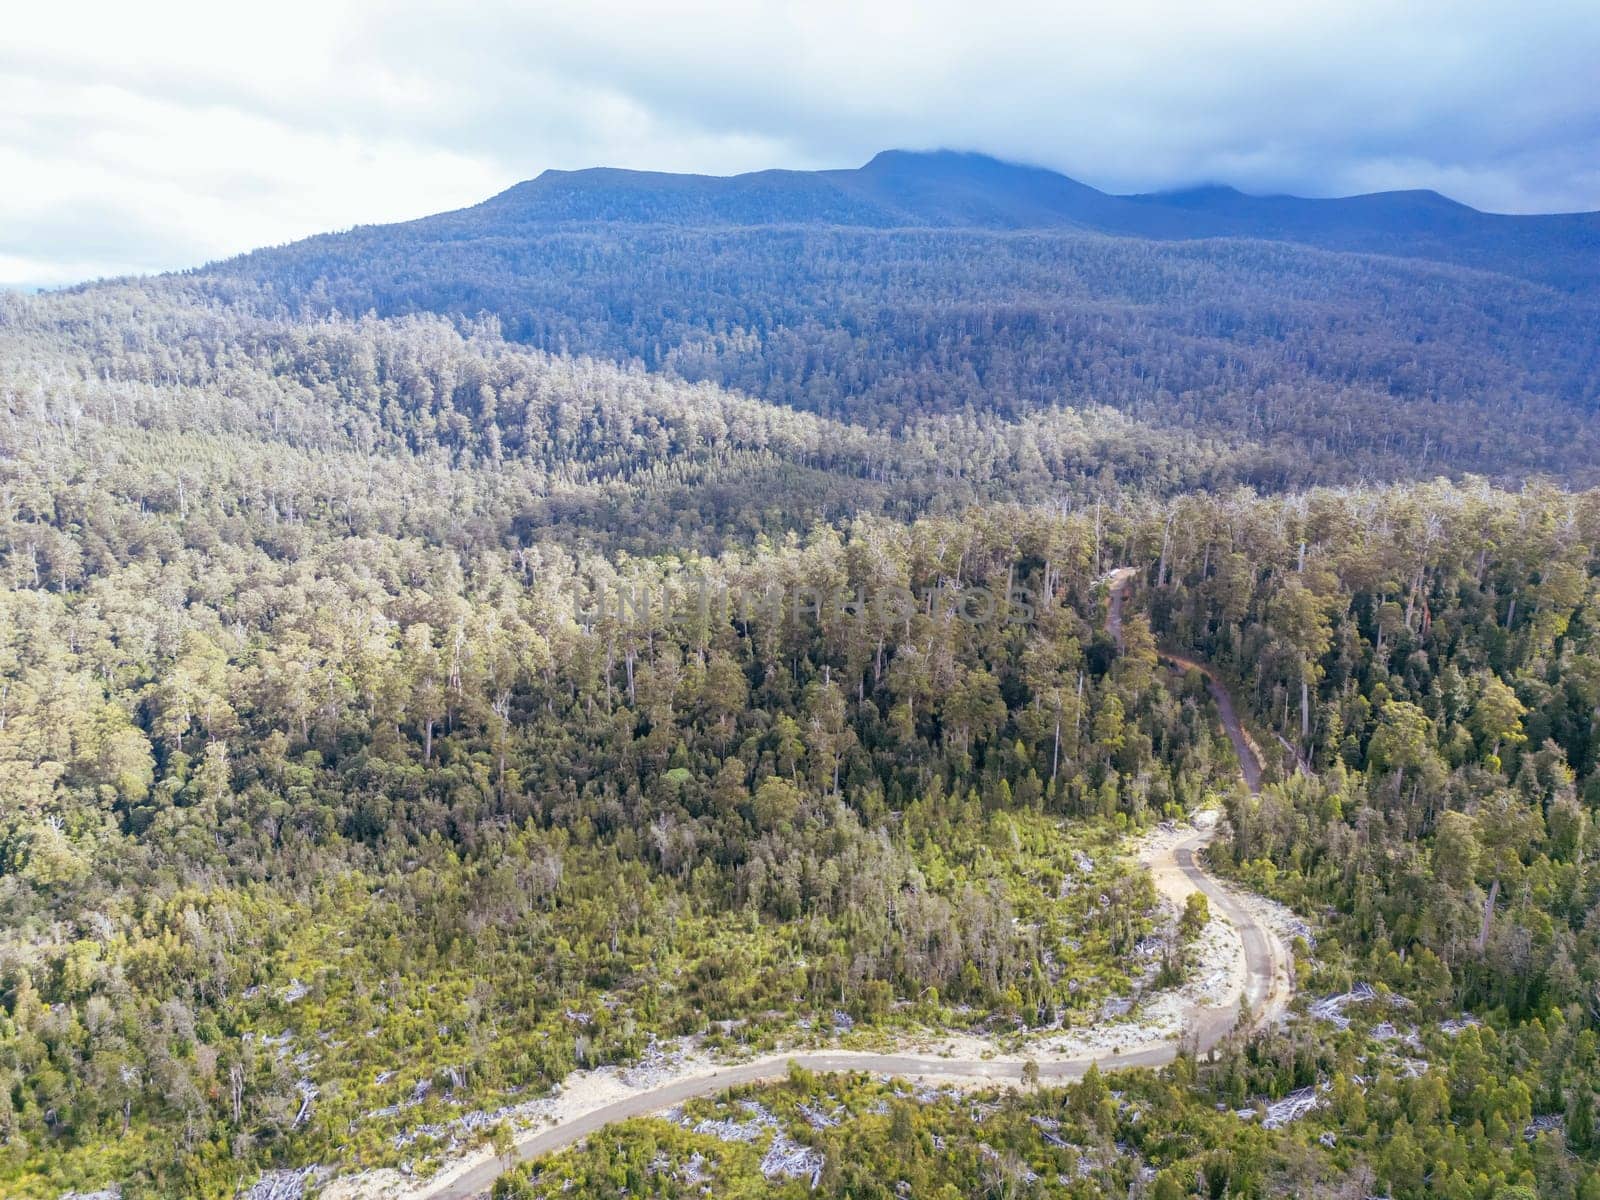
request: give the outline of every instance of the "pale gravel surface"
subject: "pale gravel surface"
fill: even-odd
[[[1146,997],[1127,1018],[1033,1037],[1019,1056],[1013,1040],[1003,1051],[998,1041],[966,1035],[905,1037],[892,1053],[805,1049],[774,1053],[737,1063],[720,1062],[696,1052],[669,1055],[649,1070],[608,1068],[573,1073],[555,1095],[517,1105],[502,1114],[518,1131],[518,1157],[530,1158],[571,1143],[615,1120],[658,1112],[693,1097],[714,1094],[737,1084],[783,1077],[791,1062],[819,1071],[859,1070],[940,1080],[945,1085],[977,1087],[1016,1082],[1027,1059],[1037,1062],[1044,1080],[1076,1079],[1092,1061],[1106,1068],[1161,1065],[1175,1056],[1178,1038],[1192,1034],[1204,1045],[1220,1039],[1233,1025],[1241,993],[1248,989],[1263,1021],[1280,1016],[1290,995],[1287,954],[1272,926],[1295,921],[1292,914],[1266,901],[1245,905],[1246,896],[1203,875],[1193,863],[1193,852],[1211,837],[1214,815],[1201,813],[1200,827],[1162,827],[1136,843],[1134,853],[1149,869],[1163,900],[1178,909],[1199,880],[1212,901],[1213,918],[1191,950],[1191,979],[1180,987]],[[369,1172],[333,1181],[321,1194],[334,1200],[457,1200],[484,1193],[501,1167],[489,1150],[481,1149],[453,1160],[428,1180],[409,1179],[393,1169]],[[1248,962],[1246,942],[1234,921],[1250,923],[1258,962]]]

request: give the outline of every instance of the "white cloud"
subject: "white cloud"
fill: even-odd
[[[89,265],[93,274],[178,267],[355,222],[403,219],[474,201],[504,183],[491,163],[437,146],[289,124],[261,114],[222,105],[178,102],[116,85],[85,83],[59,84],[13,75],[0,82],[0,110],[23,112],[69,135],[51,139],[22,137],[0,142],[0,175],[13,182],[0,199],[0,253],[34,263],[59,256],[63,267],[39,277],[18,276],[9,266],[3,282],[54,282]]]
[[[10,13],[0,57],[0,282],[51,283],[93,274],[171,268],[352,223],[395,220],[474,202],[544,168],[601,164],[718,173],[772,166],[849,166],[888,146],[971,148],[1049,165],[1119,191],[1222,179],[1251,189],[1328,193],[1427,185],[1481,206],[1520,211],[1600,207],[1600,113],[1591,66],[1600,50],[1600,7],[1547,2],[1537,13],[1485,2],[1394,5],[1373,0],[1288,6],[1136,0],[1115,6],[1038,2],[739,3],[709,0],[664,6],[633,0],[457,5],[434,0],[332,0],[246,7],[184,2],[31,6]]]

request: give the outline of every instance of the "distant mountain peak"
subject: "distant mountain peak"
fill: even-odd
[[[911,166],[962,166],[979,165],[995,167],[1015,168],[1021,165],[1003,160],[981,152],[946,148],[927,150],[895,149],[880,150],[860,169],[867,170],[896,169]]]
[[[1103,192],[1046,167],[1012,162],[974,150],[892,148],[877,153],[860,167],[817,171],[769,170],[726,176],[662,173],[611,167],[545,171],[468,210],[423,220],[453,237],[471,237],[491,228],[501,234],[537,228],[616,224],[698,228],[793,227],[1077,232],[1161,240],[1236,238],[1296,243],[1324,249],[1429,259],[1500,272],[1569,288],[1590,285],[1600,272],[1600,213],[1513,217],[1480,212],[1434,191],[1419,189],[1323,199],[1247,193],[1220,181],[1155,193],[1120,195]]]

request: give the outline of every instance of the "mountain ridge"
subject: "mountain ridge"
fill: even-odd
[[[159,285],[285,317],[436,314],[467,323],[491,318],[507,340],[558,354],[590,355],[877,429],[898,430],[930,414],[1015,420],[1066,405],[1099,403],[1140,418],[1270,447],[1290,464],[1337,461],[1376,477],[1408,477],[1436,466],[1510,479],[1541,471],[1593,477],[1600,268],[1591,221],[1494,217],[1421,193],[1334,202],[1262,197],[1209,187],[1161,199],[1113,197],[1052,172],[973,155],[891,152],[848,172],[769,171],[725,178],[598,170],[543,175],[472,207],[399,225],[362,227],[232,259]]]
[[[1157,192],[1120,194],[1102,191],[1049,168],[1009,162],[976,152],[887,150],[857,168],[804,171],[774,169],[724,176],[648,172],[608,167],[543,172],[472,207],[421,220],[424,227],[459,226],[482,217],[510,218],[522,227],[606,223],[744,227],[770,225],[1074,231],[1172,241],[1230,237],[1282,241],[1331,250],[1410,257],[1490,270],[1575,291],[1600,283],[1600,213],[1508,214],[1485,212],[1429,189],[1405,189],[1327,198],[1254,194],[1217,183]]]
[[[538,185],[591,177],[625,178],[643,181],[734,185],[748,181],[779,179],[822,179],[837,182],[868,175],[913,170],[926,174],[928,168],[948,164],[1049,178],[1080,192],[1106,200],[1182,206],[1195,199],[1220,196],[1253,202],[1291,201],[1298,204],[1330,206],[1389,200],[1425,200],[1478,216],[1531,221],[1571,218],[1600,218],[1600,210],[1578,210],[1543,213],[1506,213],[1477,208],[1431,188],[1400,188],[1322,197],[1286,192],[1251,192],[1219,179],[1150,191],[1121,193],[1103,190],[1048,167],[1004,159],[977,151],[942,149],[927,151],[890,149],[879,152],[859,167],[818,169],[766,168],[723,175],[697,172],[673,172],[600,165],[578,168],[549,168],[459,212],[485,206],[521,194]]]
[[[978,152],[886,150],[859,167],[811,171],[775,168],[722,176],[600,167],[546,170],[472,205],[399,222],[361,224],[235,255],[176,274],[190,275],[234,274],[240,267],[315,248],[362,244],[392,235],[432,242],[494,241],[575,229],[632,226],[705,230],[782,227],[869,231],[911,230],[1096,235],[1170,243],[1223,239],[1274,242],[1342,253],[1369,254],[1488,271],[1591,298],[1600,295],[1600,211],[1544,214],[1507,214],[1481,211],[1432,189],[1405,189],[1326,198],[1250,193],[1220,182],[1162,191],[1120,194],[1105,192],[1045,167],[1008,162]]]

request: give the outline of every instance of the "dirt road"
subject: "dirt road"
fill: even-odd
[[[1208,666],[1190,658],[1169,652],[1160,652],[1161,659],[1180,671],[1196,670],[1203,675],[1209,692],[1216,703],[1223,728],[1234,748],[1244,781],[1252,794],[1259,793],[1262,780],[1262,770],[1260,758],[1238,719],[1230,694]]]
[[[1196,670],[1205,678],[1208,690],[1217,706],[1223,728],[1234,748],[1244,781],[1252,794],[1259,793],[1262,780],[1262,769],[1260,757],[1238,719],[1231,695],[1208,666],[1194,659],[1176,653],[1160,651],[1159,658],[1178,671]],[[1112,571],[1106,578],[1110,590],[1106,626],[1108,634],[1121,646],[1122,614],[1128,594],[1139,573],[1136,568],[1124,567]]]
[[[823,1051],[771,1055],[735,1065],[705,1069],[572,1116],[516,1142],[515,1159],[527,1161],[573,1144],[610,1124],[662,1111],[692,1098],[717,1094],[733,1086],[784,1078],[791,1063],[815,1072],[863,1071],[926,1080],[1019,1082],[1027,1059],[925,1057],[914,1054]],[[1230,922],[1242,942],[1245,965],[1244,993],[1255,1025],[1281,1016],[1293,994],[1290,957],[1280,938],[1227,888],[1198,865],[1196,854],[1210,838],[1210,829],[1193,829],[1146,861],[1164,894],[1179,902],[1190,891],[1204,892],[1214,912]],[[1041,1080],[1060,1082],[1081,1078],[1092,1062],[1104,1069],[1162,1066],[1176,1058],[1179,1044],[1167,1040],[1119,1053],[1102,1053],[1036,1061]],[[1260,764],[1240,725],[1227,690],[1204,665],[1178,655],[1162,655],[1174,668],[1201,670],[1217,703],[1223,726],[1234,745],[1246,785],[1256,792],[1261,780]],[[474,1163],[450,1177],[441,1177],[412,1195],[429,1200],[467,1200],[487,1192],[503,1165],[494,1159]],[[1241,1014],[1237,1003],[1193,1008],[1187,1015],[1186,1034],[1203,1054],[1234,1030]],[[1131,568],[1112,572],[1107,631],[1119,639],[1123,605],[1136,573]]]
[[[1106,578],[1109,588],[1108,609],[1106,623],[1106,631],[1120,649],[1122,644],[1122,614],[1127,595],[1139,572],[1136,568],[1126,567],[1113,570]]]
[[[658,1112],[694,1098],[717,1094],[736,1085],[782,1079],[792,1063],[812,1072],[864,1071],[920,1080],[1019,1083],[1026,1060],[1018,1058],[971,1059],[834,1051],[779,1054],[690,1075],[588,1111],[521,1139],[516,1145],[516,1159],[525,1161],[564,1148],[613,1123]],[[1194,830],[1165,850],[1153,869],[1175,872],[1189,889],[1205,893],[1214,912],[1232,924],[1243,944],[1246,969],[1245,994],[1256,1024],[1281,1016],[1292,994],[1289,955],[1277,935],[1256,919],[1228,888],[1202,870],[1195,855],[1210,837],[1209,831]],[[1092,1062],[1104,1070],[1162,1066],[1177,1057],[1179,1044],[1167,1040],[1122,1053],[1105,1053],[1053,1060],[1036,1060],[1041,1081],[1061,1082],[1081,1078]],[[498,1159],[481,1162],[419,1194],[437,1200],[467,1200],[486,1192],[503,1169]],[[1232,1032],[1240,1016],[1237,1003],[1191,1010],[1186,1034],[1203,1054]]]

